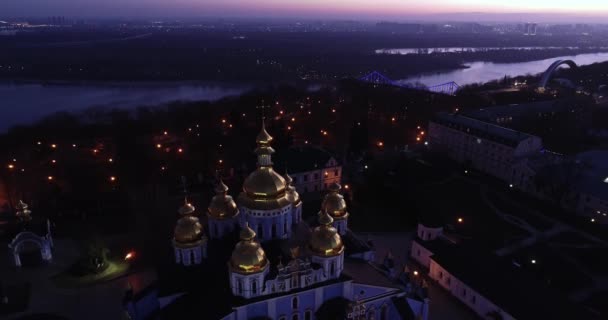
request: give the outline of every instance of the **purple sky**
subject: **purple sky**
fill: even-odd
[[[533,18],[539,21],[557,21],[608,22],[608,0],[435,0],[431,1],[409,0],[0,0],[0,16],[9,17],[61,15],[65,16],[100,17],[150,17],[173,16],[192,17],[201,16],[266,17],[270,16],[279,17],[335,18],[402,19],[418,19],[436,18],[462,20],[479,18],[481,15],[473,13],[482,13],[490,20],[511,20],[521,21]]]

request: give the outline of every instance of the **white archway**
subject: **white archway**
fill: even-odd
[[[10,248],[13,256],[15,266],[20,267],[22,264],[20,255],[25,244],[32,244],[39,248],[42,260],[47,262],[52,260],[52,251],[51,253],[52,243],[48,234],[47,237],[41,237],[29,231],[25,231],[18,234],[11,242],[8,247]]]

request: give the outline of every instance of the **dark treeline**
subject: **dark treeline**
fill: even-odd
[[[79,30],[60,29],[28,33],[20,33],[16,36],[0,38],[0,77],[7,79],[82,80],[203,80],[226,81],[292,81],[298,79],[329,80],[360,76],[376,69],[396,79],[420,73],[460,68],[466,61],[520,62],[573,54],[598,51],[587,47],[608,46],[608,39],[601,35],[593,37],[566,36],[562,37],[482,34],[396,34],[377,32],[270,32],[207,31],[176,29],[164,31],[141,29],[83,31]],[[514,50],[467,53],[445,53],[426,55],[377,55],[374,50],[384,48],[460,47],[504,47],[508,46],[575,46],[581,49]]]

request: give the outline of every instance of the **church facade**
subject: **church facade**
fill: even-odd
[[[302,218],[302,202],[289,174],[282,175],[273,170],[272,155],[275,151],[271,146],[272,138],[263,126],[256,139],[257,168],[245,179],[242,191],[235,200],[228,194],[228,187],[219,179],[206,213],[206,223],[200,221],[193,206],[187,202],[180,209],[172,243],[175,260],[168,277],[181,278],[185,281],[170,279],[171,289],[163,289],[162,285],[139,294],[128,293],[125,299],[125,309],[131,319],[173,319],[186,315],[189,310],[206,310],[201,319],[266,319],[289,320],[334,319],[428,319],[428,298],[405,288],[411,288],[386,277],[373,267],[373,246],[360,239],[347,228],[349,214],[338,183],[331,185],[318,214],[307,221]],[[162,283],[163,274],[158,275]]]

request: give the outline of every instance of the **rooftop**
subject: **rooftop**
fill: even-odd
[[[461,131],[465,132],[478,137],[487,139],[499,143],[515,147],[521,142],[534,136],[529,134],[499,126],[457,114],[442,113],[438,113],[433,121],[433,122]]]
[[[315,146],[302,146],[300,147],[294,147],[278,151],[276,155],[273,158],[277,172],[284,173],[286,168],[288,172],[293,173],[303,172],[315,170],[326,167],[325,166],[332,156],[328,151]]]
[[[550,289],[528,274],[513,265],[508,261],[502,260],[496,256],[470,247],[460,247],[456,250],[446,250],[430,258],[443,267],[451,274],[488,299],[515,318],[520,320],[531,319],[595,319],[594,315],[584,309],[569,302],[566,297]],[[462,257],[475,257],[475,259],[466,259]]]

